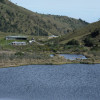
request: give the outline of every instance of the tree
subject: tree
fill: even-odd
[[[78,40],[73,39],[66,44],[68,45],[80,45]]]
[[[95,30],[95,31],[91,33],[92,38],[94,38],[100,34],[100,32],[97,30]]]
[[[85,46],[92,47],[93,45],[93,41],[89,38],[85,38],[84,42],[85,44]]]
[[[0,2],[4,3],[4,0],[0,0]]]

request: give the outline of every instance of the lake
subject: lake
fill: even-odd
[[[84,55],[78,54],[60,54],[60,56],[63,56],[67,59],[71,60],[82,59],[87,59]]]
[[[63,65],[33,65],[16,67],[2,68],[0,68],[0,100],[100,100],[100,64],[89,64],[91,65],[85,64],[65,64]]]
[[[59,56],[62,56],[66,59],[72,60],[81,59],[87,59],[84,55],[78,54],[59,54]],[[50,54],[50,57],[54,57],[54,55],[52,54]]]

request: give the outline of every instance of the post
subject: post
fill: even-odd
[[[39,35],[39,18],[38,20],[38,37]]]

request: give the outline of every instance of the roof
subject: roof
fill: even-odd
[[[17,43],[15,44],[20,43],[27,43],[25,42],[15,42],[17,41],[11,43]]]
[[[28,38],[25,36],[6,36],[6,38]]]
[[[48,37],[57,37],[59,36],[52,35],[50,36]]]

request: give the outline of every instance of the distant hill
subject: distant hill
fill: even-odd
[[[96,44],[100,45],[100,21],[93,23],[86,26],[82,28],[81,28],[69,33],[70,34],[63,35],[63,36],[58,38],[52,41],[55,41],[59,39],[59,43],[61,44],[65,44],[69,42],[69,41],[73,39],[77,40],[82,44],[88,46],[90,46],[85,44],[86,41],[85,40],[87,39],[91,41],[92,43],[93,41],[93,45],[97,45]],[[88,40],[87,43],[89,42]]]
[[[72,32],[71,32],[68,34],[61,36],[60,36],[57,38],[48,40],[46,44],[47,44],[48,47],[50,47],[50,51],[51,50],[58,53],[71,53],[80,54],[84,54],[88,57],[92,59],[99,59],[100,61],[100,21],[93,23],[88,25],[83,28],[75,30]],[[97,63],[100,62],[99,60]]]
[[[57,44],[58,46],[59,47],[55,49],[57,50],[57,49],[61,48],[61,50],[65,50],[70,52],[74,52],[74,51],[78,53],[81,52],[91,52],[93,55],[93,53],[98,56],[100,56],[100,21],[93,23],[88,25],[83,28],[75,30],[76,31],[71,32],[68,34],[62,36],[55,39],[52,39],[47,42],[48,44],[53,46],[54,48]]]
[[[32,35],[38,35],[38,32],[40,36],[41,35],[45,36],[54,34],[55,35],[62,35],[70,32],[71,31],[76,30],[74,29],[80,28],[87,25],[88,23],[80,19],[79,20],[72,18],[64,16],[51,15],[47,15],[35,13],[26,9],[16,5],[7,0],[0,0],[0,31],[3,32],[10,33],[8,32],[15,33],[25,34]]]

